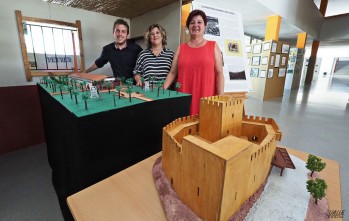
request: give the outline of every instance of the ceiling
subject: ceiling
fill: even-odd
[[[275,12],[265,7],[260,5],[257,1],[253,0],[244,0],[235,5],[234,6],[234,10],[239,12],[242,14],[244,27],[244,32],[257,37],[263,39],[265,34],[267,17],[275,15]],[[288,41],[296,41],[298,34],[304,31],[288,23],[286,20],[282,19],[281,21],[279,35],[279,40]],[[328,0],[328,3],[326,12],[325,17],[349,13],[349,0]],[[314,0],[314,4],[319,8],[320,6],[321,0]],[[308,36],[308,42],[312,42],[313,40],[311,36]],[[225,0],[214,0],[223,2]]]
[[[42,0],[50,3],[54,3],[95,12],[121,17],[129,18],[133,18],[148,12],[165,6],[178,1],[179,0]],[[232,2],[234,0],[215,0],[215,3],[221,7],[225,7],[226,6],[242,14],[245,34],[246,33],[263,39],[265,33],[267,17],[275,14],[276,13],[265,7],[262,7],[256,0],[248,0],[238,1],[238,4]],[[349,0],[328,0],[326,16],[331,16],[340,14],[349,13]],[[281,40],[288,40],[297,39],[297,34],[303,31],[281,19],[279,38]],[[313,0],[315,5],[320,6],[321,0]],[[311,37],[309,35],[307,40],[312,41]],[[190,2],[190,0],[184,0],[181,2]]]
[[[72,7],[90,11],[97,12],[109,15],[121,17],[126,18],[133,18],[146,13],[147,12],[157,9],[178,1],[179,0],[41,0],[43,1]]]

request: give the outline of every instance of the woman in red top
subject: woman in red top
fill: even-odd
[[[222,54],[216,42],[207,40],[203,37],[207,23],[207,18],[205,13],[200,10],[193,10],[189,15],[185,25],[189,28],[190,40],[186,43],[179,46],[176,52],[173,60],[171,69],[164,84],[164,88],[167,89],[175,79],[181,84],[180,91],[186,93],[192,94],[192,99],[190,111],[191,115],[199,114],[200,100],[203,97],[218,95],[222,95],[224,91],[224,80],[222,64]]]

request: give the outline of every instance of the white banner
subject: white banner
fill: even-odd
[[[192,2],[193,9],[199,9],[205,12],[207,16],[207,26],[204,38],[208,40],[212,40],[216,41],[223,54],[224,65],[223,68],[225,83],[224,92],[252,92],[252,87],[250,73],[247,62],[247,58],[245,50],[244,35],[242,20],[241,14],[229,11],[212,6],[204,5],[196,2]]]

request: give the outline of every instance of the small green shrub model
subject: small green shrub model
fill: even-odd
[[[311,154],[310,154],[307,161],[306,168],[310,170],[311,172],[311,178],[313,174],[316,170],[316,172],[320,172],[325,168],[326,164],[325,162],[321,162],[323,161],[318,157]]]
[[[318,199],[320,200],[327,195],[326,194],[327,185],[325,181],[325,180],[317,178],[314,180],[309,180],[305,183],[307,183],[306,189],[307,187],[307,190],[315,200],[315,204],[317,205],[317,201]]]

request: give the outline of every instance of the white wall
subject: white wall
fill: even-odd
[[[317,54],[317,58],[321,58],[321,63],[319,73],[321,75],[325,72],[327,72],[327,75],[331,74],[333,62],[336,57],[342,58],[349,57],[349,45],[343,45],[339,47],[327,46],[322,46],[321,48],[321,42]],[[310,58],[311,48],[306,48],[305,58]]]
[[[167,45],[166,47],[171,49],[175,51],[179,45],[180,41],[181,7],[181,1],[178,1],[169,5],[153,11],[135,18],[131,19],[131,31],[133,37],[143,36],[145,32],[150,25],[155,23],[159,24],[164,27],[167,33]],[[146,46],[146,44],[141,45],[144,49]]]
[[[0,87],[9,86],[15,86],[35,84],[38,79],[36,78],[31,82],[27,82],[25,75],[24,66],[22,58],[18,30],[16,21],[15,10],[20,10],[24,16],[43,18],[55,20],[59,20],[73,23],[77,20],[81,20],[82,30],[82,35],[84,47],[85,59],[85,65],[89,66],[100,54],[103,46],[114,41],[112,31],[113,24],[117,17],[100,14],[54,4],[49,4],[40,0],[11,0],[1,4],[0,11],[0,27],[1,31],[0,40]],[[108,64],[106,66],[98,70],[98,73],[108,74],[112,75],[112,72]]]

